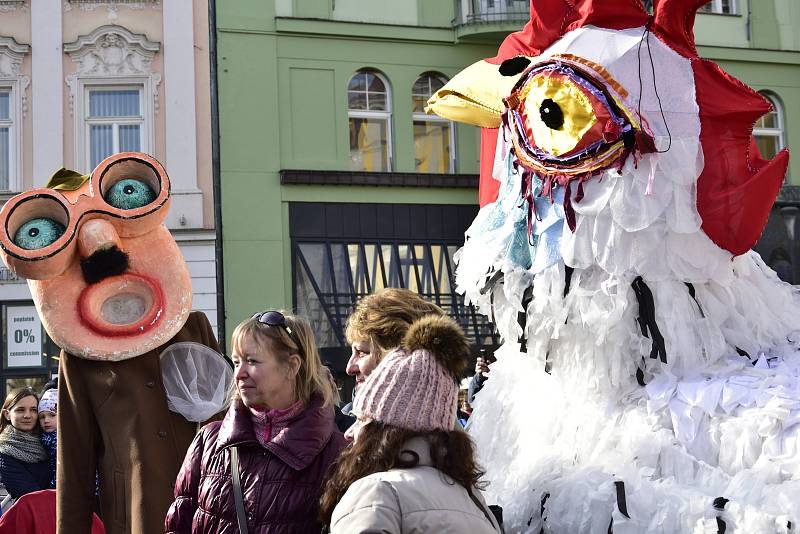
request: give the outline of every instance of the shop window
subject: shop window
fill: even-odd
[[[697,10],[702,13],[731,14],[737,14],[736,0],[712,0]]]
[[[372,71],[363,70],[354,74],[348,84],[348,105],[351,169],[359,171],[392,171],[391,120],[391,95],[388,82],[382,75]]]
[[[770,93],[761,93],[772,105],[772,110],[760,118],[756,123],[753,130],[753,134],[757,145],[761,154],[764,159],[772,159],[785,145],[784,133],[785,129],[784,123],[782,106],[777,98]]]
[[[2,333],[0,337],[3,357],[0,378],[5,383],[6,393],[16,387],[29,386],[39,392],[44,384],[58,372],[58,357],[60,350],[45,332],[33,302],[9,302],[0,304],[2,315]]]
[[[85,93],[85,108],[86,112],[85,125],[87,168],[92,169],[105,158],[115,153],[124,151],[147,152],[149,147],[144,147],[144,138],[145,120],[142,110],[142,86],[119,87],[107,86],[87,86]]]
[[[413,120],[413,129],[415,152],[415,168],[417,172],[428,173],[454,173],[454,128],[452,122],[433,115],[426,114],[424,108],[429,98],[446,84],[446,80],[443,76],[435,74],[424,74],[417,79],[412,88]]]
[[[346,320],[354,305],[360,298],[386,287],[408,288],[441,307],[460,324],[471,341],[478,346],[493,346],[498,342],[492,326],[486,318],[464,303],[463,297],[455,291],[453,254],[459,249],[460,243],[448,243],[385,241],[366,242],[360,241],[312,241],[294,243],[295,301],[298,313],[310,319],[320,347],[346,347],[344,335]]]

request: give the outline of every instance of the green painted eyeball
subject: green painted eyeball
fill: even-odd
[[[17,231],[13,240],[16,245],[27,250],[35,250],[43,248],[51,244],[64,234],[66,228],[57,221],[47,218],[37,218],[24,223]]]
[[[149,185],[142,181],[134,179],[123,179],[113,185],[105,194],[105,201],[110,205],[116,208],[128,210],[138,208],[147,205],[155,200],[156,195]]]

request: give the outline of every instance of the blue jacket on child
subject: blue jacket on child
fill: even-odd
[[[50,488],[56,489],[56,469],[57,447],[57,431],[51,432],[42,432],[40,438],[43,445],[49,454],[50,482]]]

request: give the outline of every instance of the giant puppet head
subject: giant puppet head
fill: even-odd
[[[762,232],[788,165],[788,152],[782,151],[770,162],[762,160],[752,140],[752,124],[771,107],[762,96],[721,70],[717,64],[697,56],[693,34],[695,13],[707,0],[656,0],[652,17],[643,8],[640,0],[531,0],[531,19],[522,31],[510,35],[501,46],[497,57],[477,63],[457,76],[431,99],[429,109],[445,117],[482,126],[481,205],[494,201],[500,184],[492,180],[497,134],[493,129],[505,123],[515,155],[522,168],[543,182],[537,194],[552,196],[553,186],[565,188],[564,209],[568,224],[575,230],[574,212],[589,182],[621,179],[633,182],[642,177],[647,196],[672,196],[660,174],[683,175],[677,182],[691,181],[692,213],[673,214],[691,225],[695,218],[712,242],[730,255],[740,255],[753,246]],[[532,206],[530,218],[537,219]]]
[[[702,283],[731,284],[749,270],[748,253],[762,232],[788,165],[788,151],[783,151],[770,161],[762,160],[752,140],[752,124],[771,107],[763,97],[697,54],[692,33],[695,14],[704,0],[656,0],[653,16],[644,10],[640,0],[530,0],[531,19],[525,28],[504,40],[498,57],[476,63],[457,75],[429,100],[429,109],[448,118],[484,127],[481,161],[482,208],[467,233],[466,245],[458,252],[457,288],[485,313],[492,314],[504,340],[515,340],[524,334],[517,315],[527,307],[528,352],[537,353],[532,340],[539,339],[542,354],[559,355],[550,346],[564,323],[570,288],[595,300],[580,313],[585,325],[597,318],[597,332],[630,326],[633,303],[654,300],[641,291],[642,279],[653,292],[658,317],[671,321],[666,340],[669,364],[675,372],[689,372],[697,358],[693,350],[674,350],[678,316],[670,304],[694,305],[687,292],[676,301],[660,284],[696,289],[699,301],[711,299]],[[727,347],[739,347],[754,355],[776,335],[776,329],[758,336],[729,324],[702,357],[712,361],[725,356]],[[612,368],[618,380],[627,380],[639,357],[630,347],[640,342],[641,334],[630,332],[630,339],[620,343],[619,356],[595,360]],[[706,308],[742,310],[739,318],[746,324],[752,297],[732,300],[721,291]],[[713,338],[698,332],[698,345]],[[485,196],[492,185],[495,191],[492,199]],[[622,357],[626,367],[613,366]],[[783,325],[784,316],[771,322]]]
[[[94,360],[123,360],[148,352],[172,338],[183,326],[191,309],[192,294],[190,275],[177,244],[163,223],[170,205],[170,183],[164,168],[152,157],[139,153],[120,153],[104,159],[88,177],[62,170],[54,176],[47,188],[35,189],[12,197],[0,211],[0,247],[4,261],[11,270],[28,280],[35,305],[47,331],[56,344],[71,354]]]

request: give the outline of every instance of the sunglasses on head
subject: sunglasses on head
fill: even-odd
[[[281,312],[272,310],[273,311],[265,311],[254,314],[251,319],[257,320],[258,323],[273,327],[278,327],[283,328],[298,348],[302,348],[298,338],[295,336],[293,331],[286,322],[286,317]]]

